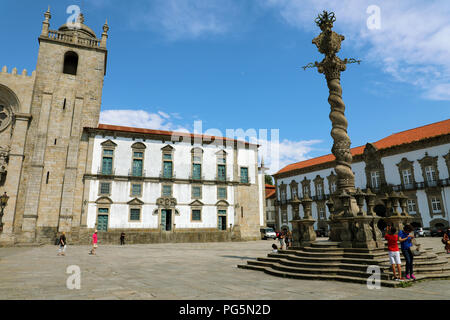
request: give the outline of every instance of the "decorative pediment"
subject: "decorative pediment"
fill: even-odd
[[[197,200],[193,201],[191,204],[190,202],[190,206],[201,206],[205,205],[201,202],[202,201]]]
[[[129,205],[134,205],[139,206],[144,204],[144,202],[137,198],[135,198],[126,203]]]
[[[222,149],[218,151],[215,153],[215,154],[219,156],[226,156],[227,154],[228,153],[224,150]]]
[[[133,150],[134,149],[146,149],[146,145],[144,143],[140,142],[137,142],[135,143],[131,146]]]
[[[228,207],[229,205],[229,203],[227,201],[223,200],[219,200],[216,204],[216,206],[224,207]]]
[[[162,198],[158,198],[156,202],[157,205],[164,208],[169,208],[174,207],[177,205],[177,201],[176,198],[166,197],[160,197]]]
[[[315,179],[313,180],[316,185],[319,184],[323,183],[323,179],[324,180],[320,175],[317,175]]]
[[[195,147],[191,149],[191,153],[194,154],[200,154],[200,155],[204,153],[204,150],[203,149],[198,147]]]
[[[108,197],[102,197],[98,198],[95,202],[97,204],[111,204],[114,202]]]
[[[404,156],[398,164],[395,164],[401,169],[409,168],[413,167],[413,161],[410,161],[405,157]]]
[[[162,151],[171,152],[175,149],[170,145],[167,145],[162,148],[161,149]]]
[[[100,144],[104,147],[111,147],[113,148],[118,147],[116,146],[118,145],[111,140],[109,139],[105,141]]]

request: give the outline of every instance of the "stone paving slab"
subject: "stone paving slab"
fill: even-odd
[[[125,299],[149,299],[181,300],[214,299],[222,300],[263,299],[271,300],[330,299],[370,300],[385,299],[450,299],[448,295],[443,296],[441,292],[450,292],[450,280],[437,280],[420,282],[409,288],[382,288],[378,290],[370,290],[364,285],[331,281],[314,281],[279,278],[260,272],[236,268],[238,264],[244,264],[248,260],[266,256],[271,250],[272,240],[248,242],[194,243],[177,243],[138,245],[99,245],[96,256],[89,255],[90,246],[68,246],[66,256],[57,256],[57,246],[13,248],[0,248],[0,299]],[[69,265],[78,265],[81,271],[81,290],[71,290],[66,287],[67,278],[71,276],[65,272]],[[427,246],[431,246],[442,251],[442,245],[439,238],[421,238],[420,242]]]

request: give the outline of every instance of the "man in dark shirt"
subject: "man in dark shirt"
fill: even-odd
[[[62,233],[59,239],[59,246],[58,255],[61,255],[65,256],[66,243],[66,239],[65,232],[62,232]]]

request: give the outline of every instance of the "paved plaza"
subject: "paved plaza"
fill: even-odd
[[[268,275],[262,272],[240,269],[235,266],[245,263],[249,259],[266,256],[270,251],[272,240],[250,242],[204,243],[178,243],[135,245],[100,245],[96,257],[88,254],[89,246],[68,246],[66,256],[57,256],[57,247],[50,245],[39,247],[0,248],[0,299],[193,299],[215,299],[219,300],[238,299],[367,299],[371,300],[384,299],[450,299],[442,292],[450,292],[450,280],[436,280],[420,282],[409,288],[382,288],[378,290],[370,290],[364,285],[332,281],[311,281],[280,278]],[[66,273],[67,268],[72,265],[80,266],[81,274],[81,289],[67,289],[66,282],[70,274]],[[426,246],[433,246],[442,252],[442,245],[439,238],[426,238],[419,241]]]

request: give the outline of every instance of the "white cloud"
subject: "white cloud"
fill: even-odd
[[[450,100],[450,94],[446,92],[450,85],[450,18],[450,2],[433,0],[424,1],[418,0],[381,0],[377,1],[369,0],[260,0],[264,6],[277,10],[284,21],[290,25],[317,33],[321,32],[315,25],[313,20],[322,10],[335,11],[336,17],[335,30],[347,36],[343,47],[350,45],[356,48],[363,48],[367,53],[363,60],[375,63],[385,72],[391,74],[396,81],[406,82],[416,86],[424,92],[423,97],[435,100]],[[381,29],[368,30],[367,25],[367,20],[369,16],[366,11],[369,6],[374,4],[380,7],[381,19]]]
[[[144,110],[131,110],[123,109],[121,110],[109,110],[101,111],[100,116],[100,123],[105,124],[118,125],[125,126],[158,130],[176,131],[180,131],[184,132],[189,131],[184,127],[179,125],[175,125],[171,120],[170,116],[160,110],[156,113],[151,113]]]
[[[260,158],[263,157],[265,167],[269,168],[267,172],[269,174],[273,174],[277,172],[281,169],[290,164],[309,159],[312,158],[307,154],[316,149],[313,146],[321,143],[321,140],[310,140],[294,141],[286,139],[281,141],[271,140],[260,140],[257,143],[260,144],[259,153]]]
[[[239,12],[237,9],[238,2],[231,0],[223,0],[219,1],[209,0],[155,0],[150,2],[148,7],[142,10],[138,15],[133,17],[133,22],[139,26],[144,25],[158,31],[162,31],[170,40],[177,40],[187,38],[197,38],[201,36],[210,34],[215,35],[224,34],[230,30]]]

